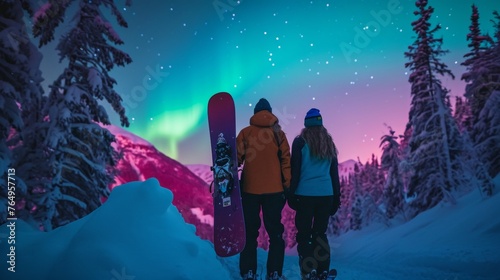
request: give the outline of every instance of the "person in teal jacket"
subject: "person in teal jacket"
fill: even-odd
[[[305,129],[293,140],[291,158],[291,184],[288,193],[288,203],[291,208],[296,210],[295,223],[297,230],[296,240],[302,279],[310,279],[311,275],[317,274],[320,279],[326,279],[329,270],[330,260],[330,248],[326,234],[330,215],[334,215],[340,206],[340,187],[337,156],[338,152],[331,136],[324,125],[319,109],[313,108],[307,112],[304,122]]]

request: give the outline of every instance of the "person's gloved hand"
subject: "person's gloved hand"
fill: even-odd
[[[335,215],[338,210],[339,209],[341,204],[340,200],[340,196],[336,195],[338,196],[334,196],[333,201],[332,207],[330,211],[330,216],[331,216]]]

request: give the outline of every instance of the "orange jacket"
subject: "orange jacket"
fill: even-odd
[[[279,148],[272,127],[278,121],[277,117],[267,110],[256,112],[250,119],[250,125],[241,130],[237,137],[238,164],[244,163],[242,178],[242,191],[253,194],[263,194],[283,192],[283,188],[290,186],[291,173],[290,160],[290,148],[285,133],[281,130],[279,137],[281,141]],[[278,149],[281,149],[281,165],[278,156]]]

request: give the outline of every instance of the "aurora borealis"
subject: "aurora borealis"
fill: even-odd
[[[133,60],[132,64],[113,70],[112,74],[118,83],[115,89],[122,94],[131,124],[128,130],[148,140],[169,156],[185,164],[211,164],[206,103],[212,94],[222,91],[231,93],[236,103],[237,132],[245,126],[253,113],[253,106],[262,96],[268,99],[291,143],[302,127],[305,114],[312,106],[320,109],[326,126],[332,135],[339,150],[339,161],[359,158],[363,162],[370,158],[372,153],[380,155],[380,137],[389,132],[385,124],[391,126],[398,135],[402,133],[408,119],[410,93],[404,53],[415,37],[410,23],[416,19],[414,1],[397,0],[307,1],[216,0],[134,1],[131,7],[123,6],[125,1],[117,0],[130,27],[115,29],[126,44],[118,47],[129,53]],[[452,69],[456,80],[443,79],[443,84],[449,89],[451,97],[463,95],[464,83],[459,79],[465,67],[459,65],[468,49],[466,40],[472,3],[478,5],[482,32],[493,34],[492,13],[495,8],[492,0],[478,0],[474,1],[430,0],[428,4],[435,8],[433,24],[441,24],[442,29],[436,35],[444,39],[443,48],[451,51],[441,59]],[[46,53],[42,70],[47,81],[51,82],[52,53],[50,44],[41,50]],[[119,119],[112,114],[115,124],[119,125]]]

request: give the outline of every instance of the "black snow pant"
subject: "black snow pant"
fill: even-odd
[[[330,248],[326,234],[333,202],[332,196],[297,196],[299,203],[296,211],[295,222],[297,230],[296,240],[297,242],[297,249],[299,256],[299,264],[302,276],[310,273],[313,269],[320,273],[329,270],[330,260]]]
[[[284,225],[281,223],[282,211],[286,201],[283,193],[266,194],[256,195],[257,194],[242,193],[242,201],[245,221],[246,233],[246,242],[244,250],[240,254],[240,264],[239,262],[240,273],[242,276],[250,270],[255,273],[257,269],[257,252],[259,229],[261,225],[260,212],[262,208],[263,219],[265,228],[269,236],[269,249],[267,263],[267,276],[276,270],[281,277],[284,260],[285,243],[282,236],[284,232]]]

